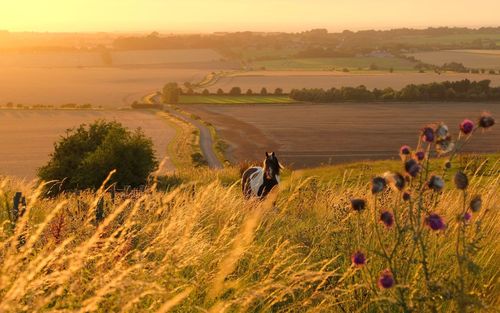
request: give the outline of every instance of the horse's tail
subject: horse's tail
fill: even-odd
[[[249,168],[243,172],[242,177],[242,183],[241,181],[242,187],[242,192],[246,199],[250,198],[252,191],[250,184],[250,179],[251,175],[257,171],[259,169],[255,168]]]

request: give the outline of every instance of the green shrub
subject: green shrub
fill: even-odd
[[[56,181],[57,188],[51,188],[51,192],[87,189],[95,189],[99,187],[111,171],[116,169],[116,173],[110,179],[109,183],[115,183],[119,189],[129,186],[134,188],[146,184],[149,174],[157,167],[158,163],[154,155],[152,139],[147,138],[140,129],[133,132],[129,131],[117,122],[107,122],[101,120],[89,125],[82,124],[78,128],[69,130],[64,138],[55,144],[55,149],[49,162],[38,170],[38,177],[45,181]]]

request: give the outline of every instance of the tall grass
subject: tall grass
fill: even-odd
[[[184,170],[168,191],[161,191],[155,184],[146,190],[111,195],[104,187],[94,192],[68,193],[50,199],[40,197],[44,187],[22,183],[8,178],[0,182],[0,312],[258,312],[478,312],[494,312],[500,306],[499,263],[500,252],[498,240],[500,233],[499,192],[500,164],[471,164],[462,164],[461,171],[470,178],[466,191],[449,184],[438,191],[429,189],[426,176],[408,179],[409,188],[401,190],[377,189],[364,179],[326,182],[313,176],[291,174],[264,201],[244,200],[240,191],[237,168],[212,171],[205,169]],[[15,191],[22,191],[28,199],[25,212],[16,222],[10,218],[11,200]],[[462,217],[474,195],[482,195],[482,205],[467,222]],[[447,226],[435,231],[425,225],[426,215],[436,212]],[[394,223],[389,227],[378,221],[380,212],[386,210],[393,214]],[[365,210],[353,210],[351,199],[365,199]],[[391,274],[392,283],[383,285],[378,279],[385,269]],[[96,219],[96,207],[103,203],[105,212],[103,220]],[[350,259],[357,250],[366,257],[361,261]],[[411,201],[402,201],[403,192],[411,192]],[[429,155],[422,162],[422,173],[426,173]]]

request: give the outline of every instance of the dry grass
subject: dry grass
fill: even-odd
[[[364,197],[370,199],[368,181],[357,181],[341,185],[320,184],[314,177],[289,178],[282,183],[279,190],[264,202],[245,201],[239,192],[237,167],[220,171],[198,170],[182,173],[188,183],[168,192],[149,190],[118,195],[114,203],[104,190],[62,195],[55,199],[42,199],[37,189],[10,179],[1,180],[0,189],[2,230],[0,240],[0,311],[5,312],[90,312],[168,312],[300,312],[397,312],[392,300],[397,289],[382,291],[368,281],[384,267],[376,251],[375,229],[370,222],[376,210],[373,206],[359,215],[351,211],[349,203],[350,197]],[[483,312],[492,312],[500,303],[498,258],[500,254],[497,237],[500,233],[499,192],[499,167],[497,163],[484,177],[478,174],[472,177],[468,195],[479,194],[483,195],[483,209],[473,217],[474,225],[480,225],[482,236],[481,249],[474,260],[482,272],[472,286],[484,303]],[[457,268],[451,260],[454,253],[454,243],[448,238],[454,238],[459,222],[454,219],[461,210],[459,191],[451,187],[436,197],[436,211],[445,217],[449,228],[439,235],[430,234],[432,242],[428,249],[435,275],[456,274]],[[14,226],[6,216],[13,193],[18,189],[28,194],[27,212]],[[368,264],[360,270],[351,266],[350,254],[360,247],[368,247]],[[418,265],[410,265],[408,289],[418,291],[424,283]],[[106,219],[96,226],[94,210],[100,197],[105,197]],[[452,303],[448,299],[440,299],[439,312],[453,311]],[[384,197],[388,203],[399,194],[387,191]],[[390,234],[385,232],[384,239],[391,246]]]

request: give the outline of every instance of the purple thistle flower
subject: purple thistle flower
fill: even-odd
[[[479,127],[487,129],[495,124],[495,119],[488,113],[483,113],[480,118],[478,123]]]
[[[465,190],[468,186],[469,183],[468,178],[463,172],[459,171],[458,171],[455,176],[454,179],[455,184],[457,188],[461,190]]]
[[[366,258],[364,254],[360,251],[357,251],[351,255],[351,260],[354,265],[358,267],[362,267],[366,262]]]
[[[436,191],[441,191],[444,187],[445,183],[443,179],[441,177],[434,175],[432,175],[428,183],[428,187],[433,190]]]
[[[424,127],[422,130],[421,134],[422,136],[422,140],[425,142],[433,142],[434,140],[434,129],[430,127]]]
[[[403,195],[403,200],[405,201],[409,201],[411,198],[411,196],[408,192],[404,192]]]
[[[392,213],[388,211],[383,211],[380,216],[380,220],[386,227],[390,228],[394,223],[394,217]]]
[[[393,287],[395,282],[394,281],[393,275],[391,271],[388,269],[384,269],[380,274],[377,284],[379,288],[387,289]]]
[[[471,133],[472,132],[474,128],[474,122],[468,119],[464,119],[460,125],[460,130],[463,134],[467,135]]]
[[[389,172],[387,172],[383,175],[387,183],[392,189],[397,191],[401,191],[404,189],[405,185],[405,178],[399,173]]]
[[[372,186],[371,190],[372,194],[375,194],[380,192],[383,191],[386,186],[386,182],[384,178],[382,177],[374,177],[372,180]]]
[[[410,146],[406,145],[403,145],[400,149],[400,154],[403,155],[409,155],[411,153],[411,149]]]
[[[463,217],[464,220],[466,221],[470,221],[471,217],[472,219],[472,214],[470,212],[466,212]]]
[[[470,204],[469,206],[473,213],[474,212],[478,212],[481,208],[482,204],[482,200],[480,195],[476,195],[471,199]]]
[[[435,134],[439,139],[443,139],[448,137],[448,133],[449,131],[447,125],[443,124],[445,123],[440,123],[436,129],[435,132]]]
[[[351,206],[353,210],[359,212],[364,210],[366,206],[366,201],[363,199],[351,199]]]
[[[408,174],[413,177],[416,177],[420,171],[420,165],[413,159],[411,159],[405,162],[405,169]]]
[[[425,156],[425,152],[423,151],[417,151],[415,154],[416,157],[418,161],[420,161],[424,160]]]
[[[433,231],[443,230],[447,227],[446,226],[443,220],[438,214],[433,213],[429,215],[425,220],[426,225],[430,227]]]

